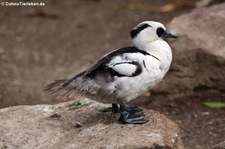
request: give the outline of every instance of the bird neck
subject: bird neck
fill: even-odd
[[[135,44],[135,46],[139,49],[146,51],[150,54],[153,55],[159,59],[161,64],[161,67],[165,67],[162,69],[168,70],[172,60],[172,51],[170,47],[167,42],[162,39],[159,39],[151,42],[147,42],[140,44]]]

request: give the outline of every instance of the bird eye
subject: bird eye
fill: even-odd
[[[162,27],[159,27],[156,32],[159,37],[163,36],[162,35],[165,31]]]

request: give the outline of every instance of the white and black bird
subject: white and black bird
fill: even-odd
[[[141,124],[147,122],[143,115],[134,115],[136,109],[129,109],[125,107],[126,104],[140,95],[151,89],[163,79],[170,67],[172,60],[172,52],[170,47],[167,42],[162,39],[167,38],[176,38],[176,36],[167,32],[165,26],[159,22],[151,21],[144,21],[132,29],[130,33],[134,46],[117,49],[105,55],[91,67],[82,72],[70,79],[64,80],[59,80],[46,86],[46,90],[54,93],[63,91],[64,95],[79,94],[83,95],[97,101],[104,103],[111,103],[115,112],[120,112],[120,117],[118,121],[123,124],[133,123],[134,124]],[[120,108],[117,107],[119,103]]]

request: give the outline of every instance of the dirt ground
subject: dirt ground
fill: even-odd
[[[153,0],[149,1],[119,0],[110,1],[104,0],[69,0],[65,2],[58,0],[47,0],[44,7],[0,7],[0,72],[0,108],[17,105],[26,104],[55,103],[59,101],[46,95],[42,91],[44,86],[52,81],[56,79],[66,78],[70,77],[84,69],[104,54],[116,48],[124,46],[130,45],[129,30],[138,23],[145,20],[155,20],[166,24],[178,15],[189,12],[193,8],[185,7],[166,13],[154,13],[149,11],[149,6],[159,6],[173,2],[173,0]],[[217,143],[224,141],[225,135],[224,120],[225,109],[208,109],[201,104],[205,101],[213,101],[224,100],[225,95],[217,96],[213,92],[205,96],[203,91],[202,93],[193,95],[186,97],[170,100],[166,98],[162,100],[157,100],[155,95],[149,97],[143,96],[139,98],[139,105],[159,111],[165,114],[177,123],[180,127],[182,131],[182,138],[187,149],[206,149]],[[220,2],[219,0],[212,4]]]
[[[162,99],[158,102],[157,97],[150,98],[150,100],[146,100],[142,97],[138,98],[144,102],[138,103],[146,108],[153,109],[162,113],[166,115],[171,119],[177,123],[181,129],[182,138],[187,149],[210,149],[212,145],[223,141],[225,136],[225,129],[224,124],[225,120],[224,119],[225,109],[211,109],[203,106],[203,102],[208,101],[217,101],[224,100],[225,96],[219,96],[216,94],[212,93],[206,96],[201,94],[199,95],[192,95],[190,96],[172,100]]]

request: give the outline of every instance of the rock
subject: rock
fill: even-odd
[[[48,148],[52,149],[61,148],[110,148],[132,148],[171,149],[183,149],[182,141],[179,132],[179,130],[176,124],[161,114],[152,110],[145,110],[146,117],[150,120],[148,123],[141,125],[122,125],[117,123],[117,119],[118,115],[112,115],[111,112],[102,112],[104,108],[110,106],[94,102],[75,110],[70,110],[68,105],[72,102],[66,102],[61,104],[53,105],[18,106],[6,108],[0,110],[0,148],[12,148],[10,149],[19,148]]]
[[[168,29],[178,34],[179,38],[169,41],[172,47],[174,54],[173,62],[170,71],[166,77],[157,89],[152,92],[157,95],[169,98],[173,99],[175,98],[179,98],[194,94],[204,96],[210,95],[212,97],[220,98],[225,96],[225,83],[225,33],[224,26],[225,18],[223,14],[225,13],[225,3],[220,4],[206,8],[199,8],[194,10],[190,13],[176,17],[168,25]]]
[[[168,25],[169,29],[176,33],[179,37],[173,44],[173,48],[174,47],[178,50],[189,50],[204,49],[205,51],[217,56],[221,56],[225,58],[225,32],[224,28],[225,16],[224,17],[225,11],[225,3],[223,3],[207,8],[201,8],[193,10],[192,12],[188,14],[182,15],[172,20],[170,24]]]
[[[212,149],[225,149],[225,141],[222,142],[218,144],[213,146]]]

